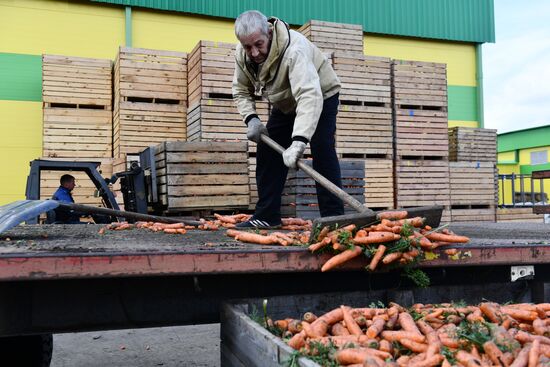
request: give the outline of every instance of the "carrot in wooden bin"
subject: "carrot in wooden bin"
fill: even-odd
[[[345,306],[341,306],[343,318],[346,326],[351,335],[363,335],[363,333],[361,329],[352,316],[350,310],[350,308]]]

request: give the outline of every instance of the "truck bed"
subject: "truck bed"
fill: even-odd
[[[300,272],[317,272],[330,255],[311,255],[304,246],[266,246],[240,243],[225,235],[225,231],[189,231],[184,235],[157,233],[144,230],[108,231],[102,235],[98,233],[101,225],[83,225],[61,225],[19,226],[0,235],[0,280],[21,280],[59,278],[87,278],[121,276],[176,275],[194,274]],[[550,225],[539,223],[455,223],[449,227],[457,233],[471,238],[470,244],[455,246],[461,251],[451,259],[440,249],[434,251],[433,260],[421,262],[421,267],[541,264],[550,262]],[[344,269],[357,269],[365,266],[364,260],[358,259],[346,265]]]

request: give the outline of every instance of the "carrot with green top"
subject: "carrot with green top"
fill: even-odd
[[[401,238],[400,235],[395,234],[392,232],[369,232],[369,235],[366,237],[354,237],[352,242],[355,244],[362,245],[378,244],[383,243],[399,240]]]

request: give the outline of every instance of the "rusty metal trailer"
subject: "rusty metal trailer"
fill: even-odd
[[[110,231],[103,235],[98,234],[99,225],[46,225],[42,226],[20,226],[0,235],[0,337],[22,335],[207,323],[219,322],[221,305],[227,300],[243,298],[373,290],[404,289],[414,286],[397,271],[382,271],[371,274],[364,270],[364,260],[356,259],[337,271],[321,273],[319,269],[329,255],[312,255],[303,247],[277,247],[237,243],[222,232],[189,231],[186,235],[171,235],[140,230]],[[420,264],[430,277],[435,290],[440,285],[477,285],[487,283],[511,283],[512,265],[518,279],[508,300],[514,301],[529,291],[532,301],[549,301],[547,282],[550,276],[550,226],[536,223],[481,223],[477,224],[452,224],[453,231],[472,237],[471,243],[459,247],[459,254],[451,258],[442,251],[434,251],[433,259]],[[407,299],[392,299],[407,304]]]

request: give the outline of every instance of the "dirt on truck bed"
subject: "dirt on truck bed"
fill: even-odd
[[[282,251],[306,251],[306,249],[296,246],[266,246],[241,243],[225,235],[225,230],[212,231],[190,230],[183,234],[169,234],[141,229],[136,229],[117,231],[108,230],[103,234],[98,234],[102,225],[83,224],[81,225],[21,225],[9,231],[0,234],[0,254],[31,253],[143,253],[151,252],[158,253],[204,252],[251,251],[273,250]],[[503,246],[536,244],[541,245],[550,244],[550,225],[539,223],[456,223],[449,226],[454,232],[471,238],[470,243],[464,246]]]

